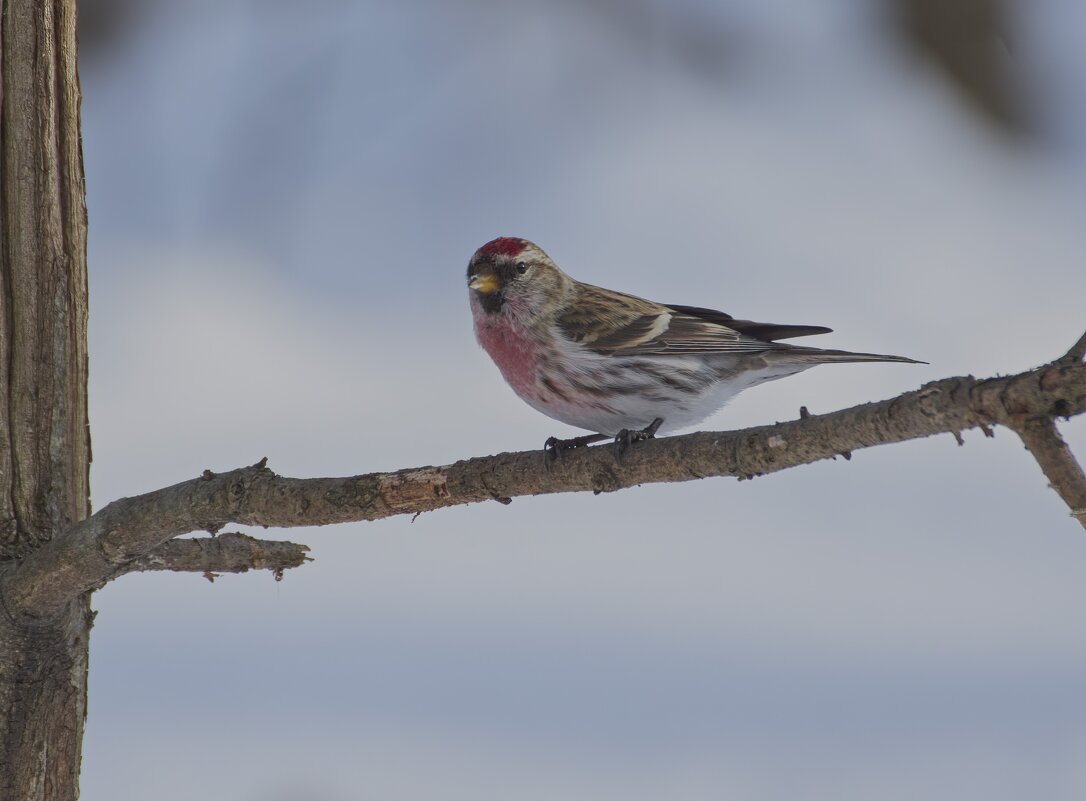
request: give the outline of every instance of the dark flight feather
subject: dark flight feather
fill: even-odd
[[[822,326],[774,324],[735,319],[726,313],[710,309],[673,304],[663,304],[672,310],[730,328],[739,332],[763,341],[772,342],[782,339],[831,333],[832,329]]]

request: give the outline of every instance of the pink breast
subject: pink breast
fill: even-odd
[[[475,333],[479,342],[496,364],[507,382],[517,394],[523,397],[534,397],[535,390],[538,346],[525,336],[523,330],[513,325],[501,315],[488,315],[482,313],[475,318]]]

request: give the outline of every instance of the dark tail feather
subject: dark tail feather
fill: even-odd
[[[816,363],[844,363],[867,362],[890,362],[920,364],[929,364],[927,362],[899,356],[813,348],[800,346],[786,346],[782,349],[787,355],[801,357],[803,361],[810,361]]]

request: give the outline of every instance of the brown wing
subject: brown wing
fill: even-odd
[[[773,339],[827,332],[826,328],[809,326],[786,326],[735,320],[725,313],[696,307],[668,306],[589,285],[578,284],[576,300],[557,322],[565,337],[598,353],[608,355],[676,355],[718,353],[747,353],[787,347],[773,343]]]

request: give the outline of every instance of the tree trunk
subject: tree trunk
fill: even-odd
[[[89,512],[88,479],[90,448],[87,420],[87,341],[86,217],[80,131],[74,0],[4,0],[0,33],[0,391],[0,571],[7,572],[21,559]],[[77,799],[86,692],[90,613],[88,593],[47,618],[35,619],[13,613],[0,596],[0,800]]]

